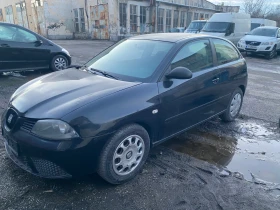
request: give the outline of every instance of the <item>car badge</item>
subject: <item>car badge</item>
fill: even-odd
[[[13,114],[10,114],[7,121],[10,125],[14,116],[13,115]]]

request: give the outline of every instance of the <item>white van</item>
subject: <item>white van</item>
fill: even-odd
[[[236,45],[241,38],[245,36],[246,33],[250,32],[251,26],[251,18],[249,14],[239,13],[215,13],[208,21],[202,30],[201,34],[206,34],[216,36],[223,37],[229,40],[235,44]]]
[[[252,18],[251,21],[251,30],[252,30],[261,26],[271,26],[276,27],[277,24],[276,21],[271,20],[262,18]]]

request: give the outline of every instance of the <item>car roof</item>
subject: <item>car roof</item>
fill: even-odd
[[[201,34],[182,33],[181,33],[156,33],[152,34],[148,34],[136,36],[134,36],[128,39],[137,40],[153,40],[160,41],[173,42],[177,42],[189,39],[193,39],[201,37],[209,37],[209,36]]]

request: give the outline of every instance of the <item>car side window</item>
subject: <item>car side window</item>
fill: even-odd
[[[15,42],[24,42],[31,43],[37,41],[37,37],[33,34],[29,32],[22,29],[11,26],[6,26],[0,25],[0,40]]]
[[[187,44],[180,50],[171,63],[171,69],[173,69],[177,67],[183,67],[187,68],[193,72],[193,73],[208,68],[213,67],[213,58],[210,44],[209,40],[198,40],[200,41],[195,41]]]
[[[219,65],[225,64],[239,59],[240,58],[239,54],[235,48],[228,42],[220,39],[213,39],[213,42],[216,50],[217,60]]]
[[[280,38],[280,30],[278,30],[277,38]]]
[[[7,26],[1,25],[0,26],[0,40],[7,41],[12,41],[13,37],[15,33],[15,29],[16,28]]]

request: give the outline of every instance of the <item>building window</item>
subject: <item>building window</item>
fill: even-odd
[[[174,12],[173,23],[173,28],[177,28],[178,26],[179,15],[179,11],[175,10]]]
[[[157,32],[163,32],[163,21],[164,13],[164,9],[159,8],[158,11],[157,26]]]
[[[76,32],[79,32],[79,20],[78,9],[74,9],[74,15],[75,29]]]
[[[137,31],[137,6],[135,5],[130,5],[130,32],[132,33],[136,33]]]
[[[205,19],[209,19],[209,14],[205,14]]]
[[[198,13],[194,13],[194,20],[198,20],[199,14]]]
[[[0,21],[3,21],[3,12],[1,7],[0,10]]]
[[[146,7],[142,6],[140,6],[140,32],[143,33],[145,32],[146,26],[147,15],[146,12]]]
[[[185,27],[186,11],[185,13],[185,11],[181,11],[180,23],[180,27]]]
[[[43,0],[31,0],[31,3],[32,7],[36,7],[43,6]]]
[[[203,20],[204,18],[204,14],[202,12],[200,15],[200,20]]]
[[[75,28],[75,32],[85,32],[85,23],[84,8],[80,8],[78,9],[74,9],[74,20]]]
[[[85,32],[85,21],[84,8],[79,8],[80,21],[81,29],[80,27],[81,31],[81,32]]]
[[[120,28],[120,34],[122,34],[126,33],[126,28],[127,24],[126,26],[127,20],[127,14],[126,10],[127,8],[127,4],[125,3],[120,3],[119,6],[119,18],[120,24],[119,22]]]
[[[171,17],[172,19],[171,14],[171,10],[166,10],[166,32],[170,32],[171,28]]]

